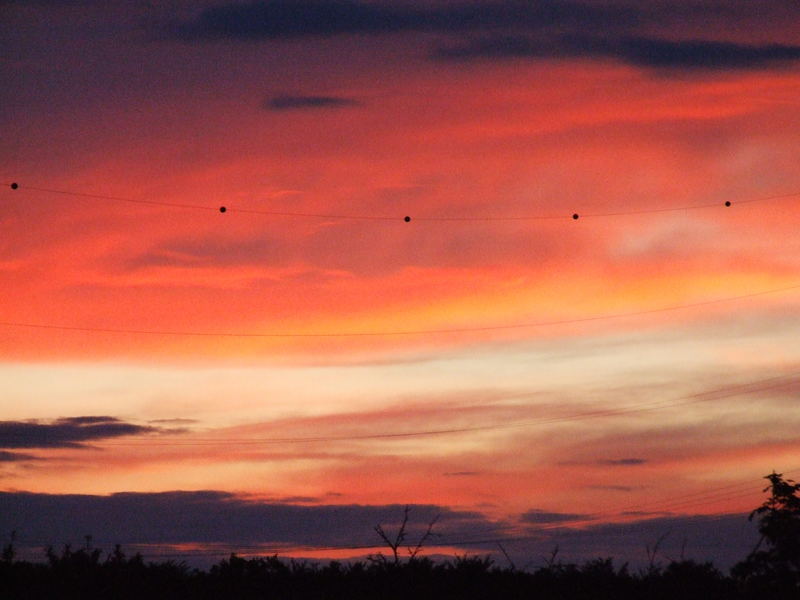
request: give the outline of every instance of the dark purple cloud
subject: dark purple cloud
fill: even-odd
[[[787,66],[800,59],[800,46],[779,44],[752,45],[729,42],[697,39],[691,40],[673,40],[626,35],[616,38],[579,35],[548,37],[515,36],[506,34],[470,40],[463,43],[437,48],[433,54],[433,58],[458,60],[528,58],[590,58],[611,59],[639,67],[666,70],[734,70],[767,68]]]
[[[309,546],[364,548],[381,544],[372,527],[380,523],[391,535],[404,514],[402,505],[302,505],[251,500],[221,491],[173,491],[158,493],[117,493],[109,496],[40,494],[21,492],[0,492],[0,531],[18,531],[21,546],[26,546],[30,555],[45,545],[81,544],[88,533],[95,544],[106,549],[119,542],[130,551],[140,550],[152,556],[175,551],[175,545],[192,543],[207,546],[202,555],[214,554],[218,559],[233,551],[281,552],[282,548]],[[411,506],[408,543],[416,543],[433,517],[440,515],[434,531],[441,534],[429,546],[456,546],[470,552],[495,553],[499,540],[517,564],[539,565],[557,544],[561,561],[580,562],[599,557],[611,557],[636,566],[647,562],[645,547],[664,536],[657,559],[664,563],[683,554],[694,560],[711,560],[723,569],[744,558],[758,539],[756,527],[744,515],[698,516],[641,514],[642,520],[575,527],[569,524],[584,519],[584,515],[531,510],[522,517],[527,530],[519,531],[476,512],[455,510],[435,505]],[[192,551],[185,551],[184,558],[192,559]]]
[[[613,27],[637,21],[634,9],[610,5],[599,7],[587,3],[553,0],[508,1],[451,3],[446,5],[406,4],[401,6],[353,0],[273,0],[259,2],[222,4],[204,8],[194,20],[173,25],[170,29],[179,37],[191,40],[212,40],[216,39],[253,40],[315,36],[320,37],[348,34],[378,34],[402,32],[425,32],[452,33],[500,28],[539,29],[549,27],[572,26]]]
[[[697,22],[714,23],[723,28],[738,21],[774,28],[774,11],[760,14],[745,3],[699,5],[679,2],[677,8],[658,3],[596,3],[560,0],[410,4],[398,5],[350,0],[274,0],[258,2],[221,4],[204,7],[194,19],[170,26],[174,36],[189,40],[261,40],[360,34],[381,34],[401,32],[426,32],[452,36],[479,36],[439,47],[432,56],[442,59],[567,58],[576,57],[610,59],[645,68],[667,70],[736,70],[784,66],[800,59],[800,46],[787,43],[748,44],[737,41],[713,39],[669,39]],[[654,35],[654,28],[664,33]]]
[[[403,516],[403,505],[370,506],[350,505],[332,505],[312,506],[275,502],[254,501],[221,491],[173,491],[158,493],[117,493],[109,496],[20,493],[0,493],[0,531],[19,531],[21,537],[57,544],[80,541],[88,533],[99,543],[157,544],[202,543],[297,545],[358,545],[381,544],[372,527],[380,523],[388,531],[392,531]],[[461,511],[430,505],[411,506],[408,543],[414,542],[436,515],[440,515],[436,530],[452,539],[460,538],[473,530],[485,531],[494,525],[479,513]]]
[[[132,424],[110,416],[80,416],[82,417],[62,418],[52,421],[0,421],[0,448],[75,448],[84,446],[86,442],[123,436],[148,434],[163,431],[155,427]]]
[[[19,462],[25,461],[38,460],[38,458],[32,455],[20,453],[11,452],[0,450],[0,463]]]
[[[270,110],[280,111],[300,109],[325,109],[349,107],[358,105],[357,101],[350,98],[331,96],[309,95],[280,95],[268,99],[265,103],[265,107]]]
[[[776,44],[750,45],[728,42],[701,40],[675,41],[637,37],[623,39],[616,42],[605,43],[598,45],[598,52],[630,64],[651,68],[682,69],[754,69],[786,65],[800,59],[800,46]]]

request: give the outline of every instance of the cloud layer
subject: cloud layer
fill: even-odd
[[[22,546],[30,546],[31,539],[43,544],[81,543],[88,533],[95,544],[107,548],[117,543],[153,556],[183,547],[182,558],[217,552],[221,558],[231,551],[273,553],[301,556],[317,547],[328,547],[328,555],[336,555],[336,547],[350,547],[352,557],[364,553],[371,547],[380,549],[382,543],[372,530],[379,523],[391,534],[402,520],[402,505],[328,505],[306,506],[260,502],[217,491],[173,492],[155,493],[118,493],[107,496],[35,494],[20,492],[0,492],[0,529],[18,532]],[[678,557],[712,559],[724,569],[745,556],[756,539],[755,527],[742,514],[719,517],[668,516],[617,523],[607,523],[578,528],[568,525],[583,516],[534,510],[522,516],[523,529],[513,529],[508,522],[497,522],[474,512],[454,510],[434,505],[412,505],[406,538],[411,546],[423,535],[429,522],[439,514],[429,549],[436,554],[436,547],[461,548],[471,552],[496,552],[496,540],[501,540],[508,552],[523,564],[537,564],[558,544],[562,561],[581,561],[608,556],[637,565],[645,561],[644,546],[667,534],[656,559],[661,563]]]
[[[473,2],[421,8],[408,3],[404,6],[343,0],[304,0],[298,1],[274,0],[259,2],[225,4],[204,8],[196,20],[174,26],[174,32],[188,39],[223,39],[248,40],[355,34],[379,34],[405,32],[425,32],[454,33],[503,27],[534,29],[548,27],[589,25],[607,27],[633,21],[636,15],[630,10],[613,6],[598,8],[578,2],[549,1],[522,2],[518,0],[507,2]]]
[[[27,454],[22,453],[10,452],[4,450],[0,450],[0,463],[8,463],[28,461],[33,460],[37,460],[37,457]]]
[[[297,545],[381,545],[372,528],[380,523],[389,531],[403,518],[403,505],[370,506],[348,505],[305,506],[283,503],[278,504],[253,501],[220,491],[171,491],[158,493],[116,493],[109,496],[36,494],[0,492],[0,527],[7,531],[16,530],[27,538],[46,539],[55,544],[80,539],[89,531],[98,542],[156,544],[205,543]],[[437,530],[457,539],[473,530],[485,532],[495,526],[478,513],[452,510],[432,505],[414,505],[410,511],[409,540],[419,534],[436,515],[440,515]]]
[[[86,442],[97,441],[116,437],[141,435],[155,433],[162,430],[155,427],[132,424],[111,416],[82,416],[78,417],[62,418],[47,422],[37,421],[0,421],[0,448],[77,448],[85,446]],[[25,455],[14,455],[18,457]]]
[[[569,58],[587,58],[614,59],[627,64],[654,69],[685,70],[733,70],[788,66],[800,58],[800,46],[777,44],[753,45],[707,40],[673,40],[657,38],[623,36],[617,39],[585,36],[562,36],[554,38],[541,38],[502,36],[483,38],[440,48],[434,53],[434,57],[450,59]]]
[[[745,44],[733,41],[680,36],[681,16],[686,21],[705,19],[722,24],[736,17],[758,18],[742,4],[731,7],[713,5],[702,8],[686,6],[672,12],[657,4],[607,4],[603,6],[584,2],[557,1],[553,2],[471,2],[426,6],[408,4],[401,6],[345,0],[304,0],[300,2],[274,1],[223,4],[204,8],[194,20],[171,25],[172,34],[187,40],[262,40],[410,32],[424,32],[450,36],[457,41],[434,50],[433,57],[450,59],[559,58],[614,59],[630,65],[654,69],[683,70],[724,70],[753,69],[788,65],[800,58],[800,46],[780,43]],[[656,23],[664,29],[662,36],[653,36],[650,32]],[[679,40],[664,34],[677,32]],[[314,104],[298,103],[305,108]],[[462,39],[474,35],[483,37]]]

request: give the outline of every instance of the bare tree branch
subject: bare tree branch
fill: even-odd
[[[549,557],[545,558],[546,568],[551,570],[555,564],[556,558],[559,552],[559,546],[560,545],[556,544]]]
[[[403,519],[394,541],[391,540],[380,524],[376,525],[374,529],[384,542],[392,551],[395,566],[399,563],[398,549],[402,544],[406,536],[406,528],[409,517],[410,508],[407,504],[404,510]]]
[[[512,572],[514,572],[517,570],[515,564],[508,554],[503,546],[500,542],[497,542],[497,545],[509,564]]]
[[[437,514],[429,523],[426,531],[414,549],[409,547],[408,550],[409,554],[412,559],[418,554],[427,540],[432,537],[440,534],[433,534],[433,528],[436,523],[440,518],[440,514]]]
[[[658,538],[653,546],[652,551],[649,545],[646,545],[646,551],[648,558],[648,569],[651,573],[655,568],[655,562],[658,551],[660,546],[663,542],[670,534],[672,530],[668,530]]]
[[[391,549],[393,558],[393,564],[398,565],[400,560],[399,553],[399,548],[402,546],[408,535],[407,529],[411,507],[406,505],[403,512],[403,517],[397,532],[393,539],[380,524],[374,526],[374,530],[385,544]],[[428,524],[427,528],[424,534],[416,545],[407,547],[408,554],[412,560],[418,555],[428,540],[433,537],[438,535],[433,530],[441,515],[437,514]],[[386,559],[381,553],[374,557],[370,556],[370,560],[374,562],[386,562]]]

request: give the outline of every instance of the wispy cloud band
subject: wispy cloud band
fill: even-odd
[[[699,39],[687,40],[672,40],[648,37],[628,36],[617,38],[576,35],[547,38],[502,35],[490,36],[436,49],[432,56],[439,59],[462,60],[494,60],[514,58],[594,58],[611,59],[635,66],[657,69],[713,70],[734,69],[753,69],[788,65],[800,58],[800,46],[776,44],[755,45]]]

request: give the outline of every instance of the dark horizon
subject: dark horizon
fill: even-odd
[[[260,502],[222,492],[203,491],[199,492],[119,493],[108,496],[35,494],[0,492],[0,531],[16,531],[16,543],[22,555],[31,560],[44,560],[43,548],[50,546],[57,550],[68,543],[74,550],[85,546],[87,535],[91,537],[91,546],[109,553],[117,544],[130,553],[141,553],[145,559],[173,558],[183,560],[193,566],[207,566],[233,553],[243,556],[277,556],[323,560],[360,560],[387,547],[372,529],[380,523],[389,531],[399,527],[404,506],[315,505],[313,499]],[[681,556],[700,562],[710,561],[724,571],[743,559],[758,542],[757,526],[748,520],[748,514],[722,515],[627,515],[627,522],[597,522],[585,515],[532,512],[517,525],[491,521],[478,513],[453,511],[442,506],[410,506],[409,543],[412,547],[436,514],[435,538],[426,541],[424,554],[445,557],[461,553],[478,556],[491,555],[499,564],[504,561],[499,542],[516,563],[540,566],[556,546],[563,561],[574,563],[609,557],[637,568],[650,562],[646,549],[660,540],[659,558],[663,563]]]

